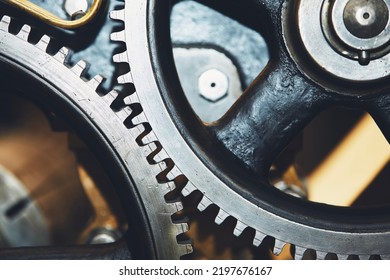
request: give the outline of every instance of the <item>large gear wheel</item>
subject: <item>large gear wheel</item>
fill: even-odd
[[[46,35],[37,40],[37,33],[32,32],[30,26],[25,25],[15,34],[11,33],[10,26],[13,22],[9,16],[3,16],[0,23],[0,74],[2,83],[11,82],[30,98],[49,111],[61,115],[94,151],[111,178],[126,210],[129,225],[128,234],[122,241],[101,246],[89,245],[84,247],[32,248],[0,249],[0,258],[23,259],[37,258],[52,259],[89,259],[142,258],[165,259],[177,259],[193,250],[188,243],[179,244],[178,236],[187,230],[187,224],[175,220],[172,216],[183,208],[178,200],[168,202],[164,196],[175,190],[175,186],[169,182],[158,182],[155,177],[166,170],[166,166],[148,161],[147,157],[152,153],[149,146],[138,145],[145,134],[144,126],[138,125],[139,121],[135,115],[136,109],[130,106],[125,106],[119,111],[113,110],[111,105],[121,97],[115,90],[105,94],[98,91],[103,79],[100,75],[87,80],[87,63],[83,60],[72,66],[67,63],[70,53],[67,48],[62,48],[53,55],[48,53],[53,41]],[[125,127],[124,123],[134,123]]]
[[[379,257],[387,259],[390,255],[390,248],[387,244],[390,233],[388,208],[359,209],[345,208],[310,202],[291,197],[270,186],[267,177],[269,168],[274,159],[300,130],[317,114],[324,109],[336,104],[367,110],[375,119],[385,135],[389,140],[390,114],[388,87],[383,79],[368,81],[335,78],[331,68],[317,67],[303,50],[298,39],[294,38],[298,33],[291,15],[295,15],[298,4],[311,6],[310,1],[276,1],[272,0],[258,1],[222,1],[226,10],[240,10],[264,23],[272,50],[270,63],[232,108],[221,120],[211,124],[202,123],[193,112],[185,98],[175,70],[169,36],[170,1],[146,0],[126,0],[124,8],[112,12],[112,18],[123,22],[124,30],[112,34],[112,40],[126,43],[126,51],[113,57],[116,63],[128,63],[131,71],[118,78],[119,83],[134,85],[135,89],[123,101],[129,106],[143,106],[135,120],[153,128],[142,139],[142,144],[155,151],[153,161],[163,164],[168,161],[172,167],[165,177],[172,182],[181,177],[182,195],[187,196],[196,191],[202,192],[203,197],[197,206],[201,212],[211,205],[220,207],[214,222],[221,224],[229,215],[237,219],[234,234],[238,236],[247,228],[253,229],[253,244],[259,246],[267,236],[274,239],[273,251],[278,254],[287,243],[292,244],[295,258],[301,258],[309,252],[315,253],[316,258],[321,259],[336,256],[340,259],[355,258],[365,259]],[[355,59],[356,69],[362,66]]]

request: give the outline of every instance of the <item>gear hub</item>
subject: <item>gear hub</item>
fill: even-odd
[[[283,10],[284,22],[284,39],[291,55],[303,72],[313,80],[328,88],[339,92],[348,93],[350,88],[359,88],[362,83],[383,81],[389,75],[387,66],[390,61],[390,0],[337,0],[333,1],[313,0],[302,0],[291,4],[287,4]],[[343,89],[336,88],[341,83],[347,84]],[[323,78],[323,70],[327,75],[327,80]],[[300,40],[296,40],[295,34],[299,35]],[[305,52],[299,51],[304,48]],[[308,69],[308,65],[313,69]],[[335,82],[339,84],[335,87]]]

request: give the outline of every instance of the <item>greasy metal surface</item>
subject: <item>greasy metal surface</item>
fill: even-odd
[[[317,258],[325,258],[328,252],[336,253],[341,258],[356,254],[363,258],[378,254],[387,259],[390,249],[386,245],[389,235],[388,218],[380,209],[360,211],[349,210],[308,203],[288,197],[270,188],[264,183],[266,169],[272,160],[300,129],[320,111],[333,104],[340,104],[367,108],[371,106],[368,99],[328,92],[305,77],[285,52],[280,17],[283,1],[254,1],[259,13],[268,19],[267,28],[273,31],[271,63],[222,120],[213,125],[211,135],[214,131],[217,139],[210,137],[210,128],[207,132],[191,113],[183,98],[173,66],[173,59],[170,48],[167,44],[169,7],[167,3],[155,0],[145,1],[128,0],[125,4],[125,9],[113,12],[113,17],[124,21],[125,29],[120,41],[126,41],[126,57],[132,71],[127,74],[128,79],[120,79],[121,83],[135,84],[136,90],[130,104],[141,104],[143,109],[142,118],[150,124],[154,141],[158,140],[163,148],[157,155],[171,158],[175,165],[171,177],[184,174],[188,180],[182,192],[186,196],[197,190],[204,195],[197,208],[202,211],[214,203],[220,208],[215,221],[220,225],[229,215],[238,219],[234,233],[239,236],[248,226],[256,231],[253,243],[258,246],[267,235],[275,238],[274,252],[279,253],[287,241],[295,246],[295,258],[301,258],[306,250],[313,249],[317,252]],[[246,181],[242,171],[243,163],[259,174],[255,183]],[[372,102],[376,105],[381,104],[385,95],[381,94]],[[389,116],[383,106],[379,116]],[[223,2],[233,8],[239,8],[230,2]],[[225,153],[219,149],[225,146]],[[316,11],[319,15],[321,6]],[[316,25],[311,21],[310,26]]]
[[[73,29],[81,27],[89,23],[95,17],[99,10],[103,5],[103,0],[95,0],[86,14],[81,18],[74,20],[69,21],[62,19],[41,7],[35,4],[30,1],[22,0],[1,0],[4,2],[12,5],[38,18],[43,21],[48,23],[54,26],[67,29]]]
[[[181,222],[173,223],[171,215],[181,210],[181,202],[167,202],[163,196],[176,188],[170,184],[157,182],[156,175],[165,170],[164,166],[149,163],[146,156],[150,148],[139,145],[136,141],[144,129],[138,126],[127,127],[122,123],[127,119],[133,118],[132,111],[129,106],[119,111],[114,111],[111,107],[118,95],[115,91],[100,95],[96,92],[102,81],[102,76],[96,76],[91,79],[86,79],[86,62],[80,61],[72,67],[66,66],[69,51],[65,47],[52,56],[45,52],[50,44],[50,37],[44,36],[35,46],[27,41],[30,35],[30,27],[24,26],[17,36],[8,32],[10,21],[10,17],[4,17],[0,23],[0,36],[1,40],[0,49],[1,73],[2,81],[14,81],[15,77],[25,80],[25,84],[15,84],[22,87],[33,84],[28,89],[35,88],[33,98],[38,102],[44,100],[47,106],[62,113],[67,120],[71,119],[76,131],[82,135],[82,139],[94,139],[94,141],[86,141],[106,169],[108,174],[120,196],[130,224],[137,225],[129,233],[128,241],[130,248],[134,249],[136,254],[143,258],[151,258],[174,259],[191,252],[191,246],[187,244],[178,244],[176,236],[186,231],[187,225]],[[24,88],[25,94],[30,93]]]

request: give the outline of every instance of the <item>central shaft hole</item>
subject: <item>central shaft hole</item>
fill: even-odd
[[[363,14],[363,18],[365,19],[369,19],[370,18],[370,14],[366,12]]]

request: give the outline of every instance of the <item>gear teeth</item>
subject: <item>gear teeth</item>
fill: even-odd
[[[110,17],[111,19],[120,21],[124,22],[125,18],[125,10],[123,9],[119,9],[121,10],[114,10],[110,12]]]
[[[187,255],[193,253],[193,248],[191,244],[179,244],[180,248],[181,248],[182,254],[181,254],[182,256]]]
[[[175,190],[176,189],[176,185],[172,182],[167,182],[169,183],[162,184],[162,188],[164,193],[164,195],[166,195],[171,192]]]
[[[337,254],[338,261],[339,260],[347,260],[349,256],[350,255],[345,255]]]
[[[87,83],[90,87],[96,91],[102,83],[103,82],[105,78],[101,75],[100,74],[95,76],[92,79],[87,82]]]
[[[295,245],[295,249],[294,258],[296,260],[302,260],[307,249],[302,247],[296,246]]]
[[[257,247],[260,246],[264,239],[265,239],[266,235],[263,233],[259,231],[256,231],[255,236],[253,240],[253,245]]]
[[[11,22],[11,18],[8,16],[4,16],[1,18],[0,25],[0,30],[2,30],[6,32],[9,32],[9,27]]]
[[[319,251],[317,251],[316,254],[316,259],[319,260],[325,260],[326,257],[328,253]]]
[[[113,57],[113,61],[116,63],[128,63],[128,58],[127,51],[120,53],[114,55]]]
[[[153,156],[152,160],[155,162],[160,162],[165,160],[169,158],[169,157],[165,150],[162,149],[162,150],[157,153],[157,154]],[[157,149],[157,146],[155,146],[155,149]]]
[[[169,206],[169,211],[171,211],[167,214],[171,215],[171,213],[176,213],[183,210],[183,208],[182,203],[176,202],[174,203],[167,203],[168,208]]]
[[[63,64],[65,64],[65,63],[70,56],[71,55],[71,51],[67,48],[66,47],[62,47],[53,57],[59,62]]]
[[[71,69],[74,73],[80,77],[84,76],[84,75],[88,69],[90,65],[89,64],[89,63],[83,60],[81,60],[76,63]]]
[[[125,31],[123,30],[120,31],[111,33],[110,38],[113,41],[117,42],[121,42],[125,43]]]
[[[370,259],[370,255],[359,255],[359,259],[362,260],[369,260]]]
[[[181,234],[185,232],[188,232],[189,228],[187,223],[177,223],[179,224],[173,223],[173,225],[176,229],[176,234],[174,235],[178,235]]]
[[[238,220],[237,221],[237,222],[233,232],[234,235],[238,237],[239,236],[241,235],[244,230],[248,227],[247,225]]]
[[[36,45],[36,47],[45,52],[46,52],[47,49],[51,41],[51,38],[49,36],[45,35],[44,34]]]
[[[173,166],[173,168],[167,173],[166,178],[169,180],[167,181],[172,181],[176,179],[176,178],[182,174],[182,172],[176,167],[178,166]]]
[[[137,94],[132,94],[128,96],[123,99],[125,105],[129,105],[134,104],[136,103],[139,104],[140,102],[138,98]]]
[[[273,250],[274,255],[279,256],[283,249],[286,245],[286,242],[276,239],[275,238],[275,242]]]
[[[203,196],[203,197],[199,203],[197,209],[201,212],[202,212],[211,205],[213,204],[212,201],[205,196]]]
[[[390,260],[390,255],[380,255],[380,258],[383,260]]]
[[[218,225],[220,225],[230,216],[227,212],[222,209],[219,209],[219,211],[215,219],[215,223]]]
[[[197,189],[191,182],[187,182],[186,186],[183,188],[181,192],[184,197],[186,197],[193,193],[193,192],[197,190]]]
[[[21,29],[16,36],[21,39],[27,42],[28,40],[29,35],[31,31],[31,26],[25,24]]]
[[[106,103],[111,104],[118,98],[119,94],[116,90],[113,90],[108,93],[102,96],[102,98]]]
[[[146,135],[142,137],[143,138],[139,140],[141,140],[141,144],[144,145],[144,146],[154,142],[157,142],[158,140],[156,136],[152,130],[151,132],[150,132]]]
[[[133,84],[133,78],[131,74],[131,72],[129,72],[125,74],[118,77],[117,80],[119,84]]]
[[[133,118],[132,121],[133,125],[136,126],[141,125],[139,124],[147,123],[148,121],[145,114],[143,112]]]

